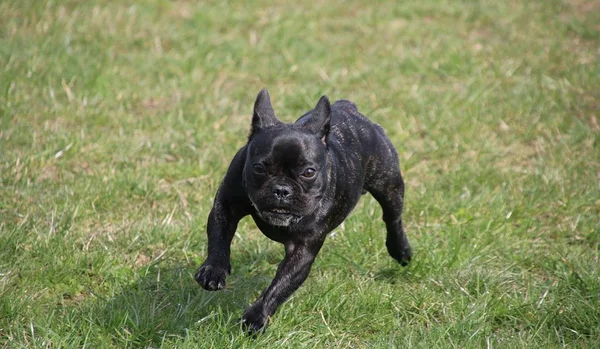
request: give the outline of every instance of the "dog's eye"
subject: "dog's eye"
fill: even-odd
[[[254,172],[258,174],[265,174],[266,172],[264,166],[260,164],[254,164],[253,167]]]
[[[315,176],[316,172],[316,170],[312,168],[308,168],[300,175],[305,178],[311,178]]]

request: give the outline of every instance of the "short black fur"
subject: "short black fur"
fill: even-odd
[[[389,254],[402,265],[407,265],[413,255],[402,225],[404,186],[396,151],[381,127],[360,114],[352,102],[341,100],[331,105],[324,95],[315,107],[292,124],[281,123],[275,116],[268,92],[263,88],[256,99],[248,143],[237,152],[218,190],[208,220],[208,256],[195,275],[196,281],[207,290],[224,289],[226,277],[230,274],[230,245],[240,219],[250,214],[259,228],[267,237],[285,245],[285,255],[272,282],[242,316],[242,321],[247,331],[253,333],[266,329],[269,318],[284,301],[304,282],[327,235],[345,219],[365,192],[371,193],[381,206],[387,230],[386,246]]]

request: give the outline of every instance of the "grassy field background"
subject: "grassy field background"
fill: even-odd
[[[0,2],[0,347],[103,348],[150,347],[346,347],[487,348],[599,347],[600,335],[600,2],[594,0],[350,1],[253,1],[143,1],[5,0]],[[233,154],[246,140],[254,98],[262,86],[269,88],[278,117],[289,122],[314,106],[320,95],[353,100],[363,113],[384,127],[398,149],[407,185],[405,223],[415,254],[411,266],[402,269],[386,253],[380,207],[366,195],[352,215],[327,241],[306,284],[274,315],[268,333],[255,339],[245,337],[236,321],[245,307],[268,285],[283,254],[282,247],[261,235],[250,218],[241,222],[232,249],[233,273],[224,292],[210,293],[198,288],[192,275],[205,257],[205,227],[213,196]]]

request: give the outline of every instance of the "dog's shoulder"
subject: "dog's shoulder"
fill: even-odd
[[[343,100],[338,100],[332,105],[332,109],[335,109],[352,113],[358,113],[358,109],[356,105],[356,104],[351,101],[342,99]]]
[[[332,128],[336,128],[345,129],[349,127],[352,128],[358,127],[359,128],[371,128],[374,124],[364,115],[359,110],[354,102],[347,100],[337,100],[331,107],[331,124]]]

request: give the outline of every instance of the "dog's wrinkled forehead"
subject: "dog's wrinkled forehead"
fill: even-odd
[[[278,132],[275,130],[269,134],[260,134],[255,137],[251,143],[250,150],[250,154],[251,158],[257,161],[266,161],[286,167],[320,161],[319,142],[314,136],[301,132],[287,131],[289,132]]]

